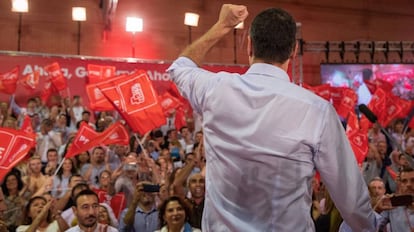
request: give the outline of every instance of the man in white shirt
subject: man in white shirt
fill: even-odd
[[[168,70],[172,79],[182,93],[189,101],[196,112],[203,116],[204,143],[207,162],[206,169],[206,195],[202,226],[202,231],[315,231],[311,215],[311,182],[317,169],[333,200],[343,217],[354,231],[375,231],[375,217],[370,205],[368,191],[343,128],[335,111],[330,103],[290,82],[287,72],[289,62],[296,54],[296,23],[289,13],[281,9],[269,9],[262,12],[253,20],[247,42],[249,59],[251,66],[245,75],[224,72],[214,73],[199,68],[207,52],[239,23],[245,20],[248,14],[246,6],[224,4],[218,20],[207,33],[185,49]]]
[[[118,230],[111,226],[98,223],[99,205],[99,200],[97,194],[91,190],[87,189],[81,191],[75,198],[75,206],[72,207],[78,221],[78,225],[71,228],[65,231],[72,232],[99,232],[103,231],[110,232],[117,232]]]

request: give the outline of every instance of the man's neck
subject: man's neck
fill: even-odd
[[[90,227],[86,227],[82,225],[79,225],[79,226],[81,230],[82,231],[87,232],[91,232],[95,231],[96,227],[97,229],[98,223],[95,223],[94,225]]]
[[[269,63],[264,61],[264,60],[253,57],[252,60],[251,65],[252,65],[256,63],[264,63],[272,65],[281,69],[285,71],[286,72],[287,72],[290,59],[289,61],[289,59],[283,63]]]
[[[192,199],[197,205],[201,204],[201,203],[204,199],[204,197],[199,197],[195,198],[197,197],[192,197]]]
[[[139,203],[138,202],[138,206],[143,212],[148,213],[153,209],[153,205],[151,204],[146,205]]]

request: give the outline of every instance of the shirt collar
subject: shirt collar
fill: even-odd
[[[285,71],[278,67],[270,64],[262,63],[255,63],[250,66],[246,73],[247,75],[251,74],[258,75],[276,77],[290,82],[290,79],[288,75]]]
[[[136,212],[147,214],[152,214],[152,213],[157,211],[156,207],[154,205],[153,208],[148,212],[144,212],[143,209],[138,206],[137,205]]]

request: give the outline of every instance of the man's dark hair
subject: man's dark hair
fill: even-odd
[[[77,199],[82,196],[86,196],[91,195],[95,196],[98,200],[99,202],[99,198],[97,194],[97,192],[96,194],[93,190],[89,189],[84,189],[86,190],[83,190],[76,195],[74,201],[75,204],[73,204],[77,207],[78,206],[77,203]]]
[[[47,151],[47,155],[49,152],[56,152],[57,153],[58,152],[57,149],[53,148],[49,148]]]
[[[411,167],[402,167],[399,171],[399,173],[397,179],[398,180],[399,180],[400,182],[401,178],[402,173],[414,172],[414,169]]]
[[[78,189],[84,189],[81,191],[88,189],[89,189],[89,185],[85,183],[80,183],[76,184],[72,189],[71,196],[73,199],[75,203],[76,201],[77,194],[76,196],[75,193]]]
[[[253,55],[258,59],[262,60],[266,63],[283,63],[288,60],[295,48],[296,42],[296,23],[292,16],[287,12],[282,9],[270,8],[258,14],[253,21],[250,30],[250,35],[252,42]]]

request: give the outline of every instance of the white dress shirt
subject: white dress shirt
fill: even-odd
[[[343,128],[335,111],[331,104],[310,92],[290,82],[287,73],[281,69],[269,64],[253,64],[244,75],[223,72],[213,73],[199,68],[189,58],[179,57],[168,70],[171,77],[184,96],[188,99],[195,110],[202,115],[207,163],[206,170],[206,195],[202,226],[202,231],[314,231],[314,225],[311,216],[311,182],[316,170],[320,172],[321,178],[331,195],[342,216],[355,231],[375,231],[375,217],[370,205],[368,191]]]

